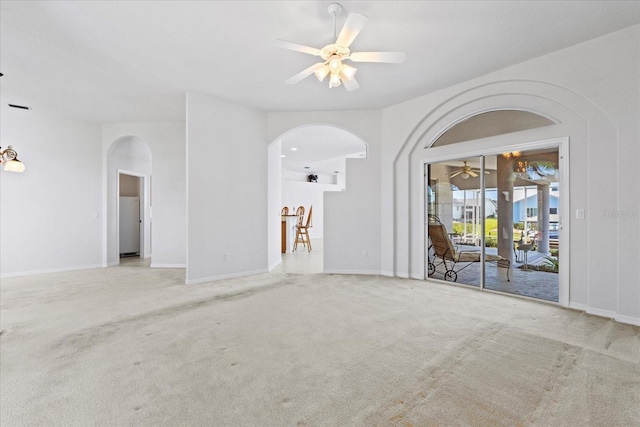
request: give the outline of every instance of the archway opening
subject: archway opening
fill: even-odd
[[[554,143],[531,142],[517,147],[507,137],[504,149],[498,146],[482,148],[478,140],[556,124],[547,118],[530,112],[515,110],[500,110],[475,115],[459,122],[442,133],[425,151],[425,158],[432,157],[426,152],[437,152],[440,156],[437,160],[425,161],[425,228],[426,276],[432,279],[448,281],[555,302],[559,302],[559,241],[558,230],[560,182],[560,142]],[[473,155],[466,152],[466,147],[472,147]]]
[[[274,271],[305,273],[318,273],[323,271],[323,239],[325,234],[324,221],[324,196],[325,192],[345,191],[348,185],[347,166],[349,159],[362,159],[367,157],[367,146],[361,139],[350,132],[332,125],[320,124],[312,124],[294,128],[280,135],[269,147],[269,270]],[[310,224],[308,231],[312,250],[299,237],[296,245],[296,224],[299,220],[294,216],[302,205],[305,211],[302,221],[303,225]],[[290,214],[290,218],[280,215],[286,211]]]
[[[111,266],[119,264],[122,256],[131,255],[137,256],[142,260],[148,260],[142,265],[148,265],[152,255],[151,236],[151,174],[152,170],[151,153],[149,146],[143,139],[136,136],[125,136],[115,140],[108,150],[106,176],[107,188],[106,265]]]

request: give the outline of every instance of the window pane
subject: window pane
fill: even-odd
[[[558,204],[559,196],[558,169],[558,149],[534,150],[486,157],[487,169],[490,173],[487,180],[487,198],[496,200],[498,213],[495,230],[498,256],[511,260],[511,267],[508,282],[501,277],[492,275],[490,261],[486,265],[485,288],[557,302],[559,285],[557,256],[558,234]],[[488,217],[484,222],[487,230],[487,246],[492,235],[493,221]]]
[[[481,274],[481,266],[480,262],[482,238],[482,206],[480,182],[480,170],[481,158],[477,157],[431,164],[427,166],[427,227],[428,277],[476,286],[480,286]]]

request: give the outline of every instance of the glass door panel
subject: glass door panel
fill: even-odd
[[[480,287],[481,281],[482,233],[481,166],[481,157],[474,157],[426,165],[427,193],[425,198],[427,215],[425,228],[427,235],[427,277]]]
[[[495,206],[495,215],[490,209],[486,209],[484,217],[486,249],[485,278],[484,288],[552,301],[558,302],[559,280],[558,247],[559,173],[558,148],[507,153],[485,157],[486,177],[486,206]],[[509,279],[499,271],[507,268],[500,268],[500,258],[510,260]]]

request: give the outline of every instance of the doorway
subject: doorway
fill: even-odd
[[[140,242],[138,251],[140,260],[150,265],[150,259],[152,255],[151,246],[151,154],[148,144],[141,138],[134,136],[124,136],[119,138],[110,146],[107,154],[106,175],[106,181],[107,197],[106,201],[107,213],[105,217],[105,233],[106,237],[105,258],[105,266],[114,266],[120,264],[121,260],[120,253],[120,196],[129,197],[139,197],[140,213]],[[136,252],[133,250],[122,253]],[[121,176],[125,176],[122,181]]]
[[[561,198],[562,171],[566,166],[566,156],[561,156],[562,144],[535,144],[517,149],[512,147],[507,151],[460,158],[447,158],[425,164],[425,229],[426,277],[489,290],[560,303],[568,285],[562,283],[561,269],[566,269],[566,256],[561,256],[562,250],[567,253],[562,234],[562,210],[566,205],[566,196]]]
[[[140,245],[144,240],[142,221],[143,215],[141,211],[142,206],[140,202],[143,191],[142,180],[140,177],[119,172],[119,189],[118,218],[119,254],[119,258],[140,258],[140,254],[144,252]]]
[[[367,157],[367,146],[360,138],[350,132],[332,125],[311,124],[294,128],[284,133],[271,143],[268,150],[269,174],[268,186],[269,228],[269,271],[304,273],[321,273],[324,267],[324,240],[325,232],[331,232],[324,227],[325,193],[346,191],[348,159],[361,159]],[[281,213],[285,206],[292,215],[300,205],[305,208],[304,223],[312,206],[313,213],[309,235],[313,248],[310,252],[300,243],[296,252],[287,250],[282,252]]]

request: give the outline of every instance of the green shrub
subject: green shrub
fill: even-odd
[[[497,239],[495,238],[489,237],[485,237],[485,246],[488,247],[497,247]]]
[[[559,270],[559,259],[552,256],[545,256],[544,258],[545,260],[542,265],[552,271],[557,273]]]

